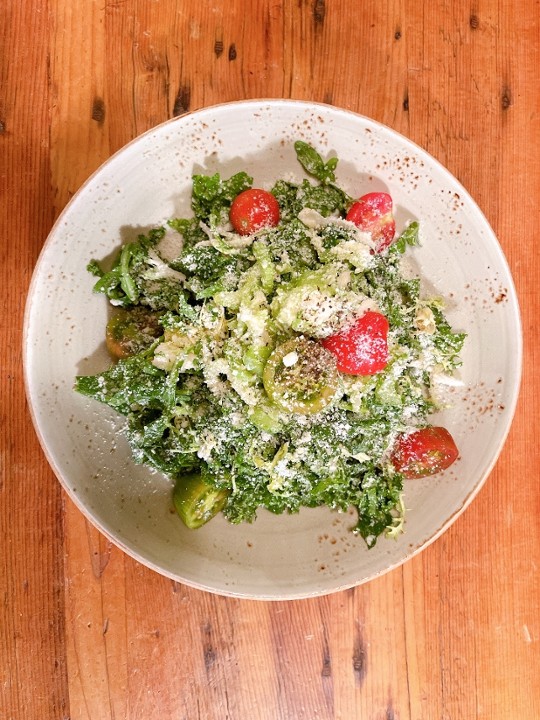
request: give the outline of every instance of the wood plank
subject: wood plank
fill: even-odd
[[[39,8],[16,4],[5,8],[0,15],[0,37],[3,49],[0,64],[0,280],[2,290],[0,321],[0,527],[1,548],[0,559],[1,616],[0,625],[0,718],[62,717],[68,706],[65,656],[62,540],[63,528],[60,488],[43,458],[26,408],[21,363],[21,329],[23,321],[24,300],[32,269],[53,219],[50,179],[48,124],[49,90],[47,67],[48,14]]]

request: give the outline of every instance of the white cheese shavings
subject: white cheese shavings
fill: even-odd
[[[204,437],[200,447],[197,451],[197,456],[205,461],[209,460],[213,449],[217,447],[218,443],[217,438],[211,433],[207,433]]]
[[[307,227],[311,229],[316,229],[323,226],[332,225],[346,229],[353,236],[354,240],[372,249],[376,249],[376,244],[372,239],[371,234],[360,230],[355,224],[345,219],[333,216],[325,217],[315,210],[308,208],[303,208],[298,215],[298,219]]]
[[[359,272],[368,268],[372,263],[373,256],[369,246],[362,242],[357,240],[344,240],[329,250],[330,254],[336,256],[337,259],[348,262],[355,268],[355,272]]]
[[[205,382],[210,391],[216,396],[221,397],[225,396],[230,390],[228,382],[223,379],[229,371],[229,366],[224,358],[219,358],[215,360],[211,359],[210,353],[203,348],[203,355],[204,359],[202,367]]]
[[[224,229],[225,228],[211,228],[201,221],[198,225],[208,237],[209,241],[201,241],[195,245],[195,247],[207,245],[212,245],[222,252],[227,250],[232,254],[250,246],[255,239],[254,235],[248,235],[242,236]]]
[[[146,279],[151,280],[163,279],[166,278],[173,279],[179,282],[183,282],[186,279],[184,274],[171,268],[158,254],[155,250],[150,250],[147,257],[148,263],[152,266],[141,275]]]
[[[181,349],[176,347],[171,344],[164,343],[157,346],[155,351],[155,355],[152,361],[153,366],[166,371],[170,371],[173,367],[179,356]],[[196,357],[194,353],[186,352],[183,356],[181,365],[179,367],[179,372],[186,372],[196,367]]]
[[[325,217],[311,208],[304,208],[298,215],[299,220],[311,231],[310,239],[320,257],[326,253],[333,255],[339,260],[347,262],[355,268],[355,272],[359,272],[368,268],[373,262],[375,245],[370,234],[360,230],[354,223],[335,216]],[[326,251],[323,246],[321,238],[317,233],[317,229],[328,226],[332,226],[345,229],[348,235],[349,240],[342,240],[335,246]]]
[[[432,310],[427,306],[418,308],[413,324],[418,331],[430,335],[434,334],[436,330],[435,318]]]
[[[287,367],[291,367],[296,364],[299,358],[298,354],[296,351],[292,351],[284,356],[282,359],[282,363]]]
[[[238,310],[238,320],[246,326],[249,335],[255,343],[260,343],[265,344],[270,340],[267,328],[269,317],[269,311],[266,298],[262,290],[257,290],[249,303],[243,303]]]
[[[264,392],[262,388],[248,384],[237,371],[229,367],[227,377],[231,386],[240,397],[244,403],[251,407],[255,406],[262,402],[264,398]]]
[[[378,311],[378,307],[375,301],[360,294],[339,290],[332,295],[325,291],[307,285],[296,289],[293,293],[279,296],[280,307],[275,316],[276,320],[283,326],[292,328],[300,332],[304,332],[317,339],[325,338],[351,325],[369,310]]]
[[[181,333],[176,331],[166,330],[164,336],[164,341],[155,348],[152,364],[156,367],[166,371],[170,371],[176,362],[181,358],[183,362],[179,368],[180,373],[196,368],[196,356],[194,352],[194,347],[201,336],[198,329],[194,327],[186,328],[186,333]]]
[[[341,290],[345,290],[349,284],[351,280],[351,271],[345,268],[338,276],[336,282],[336,287]]]

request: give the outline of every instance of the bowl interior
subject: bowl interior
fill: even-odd
[[[133,557],[178,581],[216,592],[263,599],[297,598],[326,593],[361,583],[398,565],[437,537],[470,502],[490,472],[508,432],[517,399],[521,367],[521,334],[518,304],[509,270],[497,240],[480,210],[458,181],[427,153],[391,130],[361,116],[327,106],[291,101],[249,101],[208,108],[163,124],[133,141],[104,164],[73,198],[53,228],[36,267],[27,302],[24,347],[27,393],[38,436],[53,468],[70,497],[97,527]],[[461,459],[448,471],[434,478],[407,482],[405,500],[408,509],[405,533],[397,540],[382,539],[369,551],[361,538],[349,532],[355,517],[323,509],[305,510],[294,516],[275,516],[262,510],[255,523],[233,526],[220,516],[196,532],[186,529],[171,509],[171,482],[160,474],[134,464],[118,418],[107,408],[72,391],[75,375],[97,372],[110,364],[103,340],[108,305],[104,297],[92,295],[93,278],[86,270],[88,260],[108,257],[122,243],[173,216],[189,216],[192,173],[218,171],[225,177],[246,169],[258,185],[269,188],[278,177],[302,178],[292,145],[297,138],[312,143],[323,156],[339,155],[338,182],[354,197],[371,190],[387,189],[394,199],[398,229],[409,220],[420,220],[422,245],[409,251],[410,272],[421,275],[425,293],[446,298],[447,316],[454,327],[467,333],[459,386],[449,389],[452,405],[436,420],[451,430],[461,452]]]

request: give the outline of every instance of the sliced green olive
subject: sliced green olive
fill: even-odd
[[[173,491],[173,503],[178,514],[186,526],[191,529],[199,528],[211,519],[224,508],[228,498],[229,491],[225,489],[217,489],[204,482],[199,473],[192,473],[178,478]]]
[[[263,383],[267,394],[273,403],[285,411],[304,415],[316,413],[331,403],[338,389],[339,379],[335,357],[317,342],[299,335],[287,341],[276,348],[269,357],[263,372]]]
[[[120,359],[135,355],[151,345],[154,340],[162,334],[163,330],[159,322],[159,315],[140,305],[129,309],[118,309],[108,322],[106,329],[106,343],[109,353],[116,359]]]

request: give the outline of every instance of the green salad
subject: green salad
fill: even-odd
[[[372,547],[382,533],[395,537],[404,528],[403,488],[407,481],[443,470],[459,455],[449,431],[429,424],[429,415],[438,409],[433,390],[434,378],[453,374],[465,336],[449,327],[440,299],[423,298],[419,278],[405,277],[399,269],[404,252],[419,241],[419,225],[414,221],[397,234],[390,195],[375,191],[353,200],[336,182],[337,157],[324,160],[313,147],[298,140],[295,152],[307,178],[300,182],[278,179],[270,190],[252,187],[252,178],[244,171],[223,180],[219,174],[193,176],[191,218],[176,218],[120,248],[109,270],[93,259],[87,268],[96,276],[95,292],[106,294],[112,311],[104,334],[114,363],[98,375],[76,377],[76,391],[110,406],[125,417],[125,430],[135,462],[147,464],[171,477],[171,499],[185,525],[196,529],[221,511],[231,523],[254,520],[260,507],[279,514],[324,505],[342,512],[354,506],[358,514],[353,529]]]

